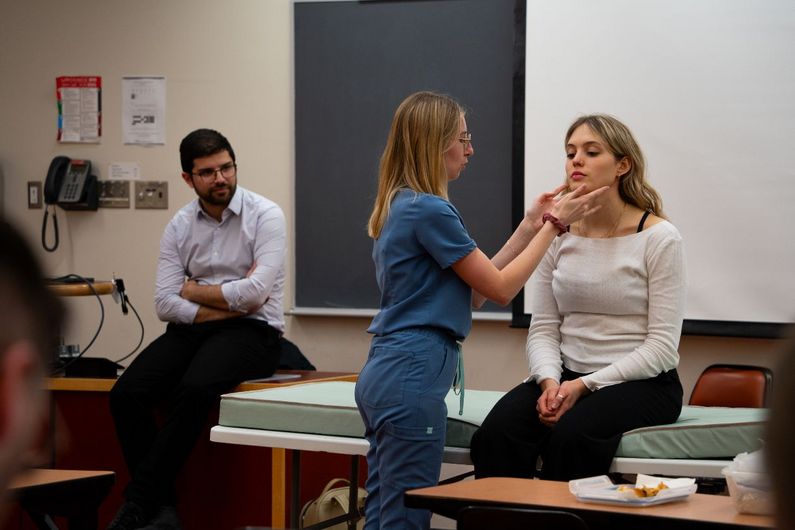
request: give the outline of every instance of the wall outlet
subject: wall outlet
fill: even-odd
[[[168,185],[167,181],[135,181],[135,209],[168,209]]]
[[[42,189],[42,185],[41,181],[29,181],[27,186],[28,196],[28,209],[41,209],[43,204]]]
[[[112,208],[130,208],[130,182],[127,180],[104,180],[99,182],[99,207]]]

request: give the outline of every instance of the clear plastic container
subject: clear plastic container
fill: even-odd
[[[773,498],[767,473],[733,470],[728,467],[721,470],[726,478],[730,495],[734,501],[738,513],[767,515],[773,513]]]

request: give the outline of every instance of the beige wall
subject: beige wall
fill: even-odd
[[[106,177],[110,161],[140,162],[145,180],[168,180],[170,198],[168,211],[100,209],[97,213],[59,211],[61,246],[54,254],[39,251],[51,275],[73,272],[102,279],[116,275],[122,277],[146,327],[145,345],[164,329],[153,312],[153,287],[159,237],[172,213],[192,198],[192,191],[179,179],[178,140],[197,126],[217,128],[230,138],[238,157],[241,184],[278,202],[286,213],[292,234],[294,210],[292,8],[289,0],[231,0],[223,3],[204,0],[69,0],[27,0],[23,2],[4,2],[0,8],[0,99],[0,196],[5,214],[21,225],[37,249],[43,211],[26,209],[26,181],[42,180],[53,155],[91,158],[101,179]],[[524,377],[524,330],[508,328],[506,323],[476,322],[465,346],[467,387],[506,390]],[[358,370],[366,358],[368,318],[287,317],[288,334],[321,370]],[[57,75],[100,75],[103,79],[103,138],[99,145],[56,144],[54,80]],[[167,77],[167,145],[146,148],[121,144],[121,77],[133,75],[162,75]],[[684,337],[681,345],[683,382],[688,392],[700,370],[714,361],[773,365],[777,341],[720,338]],[[106,323],[90,355],[117,359],[135,347],[140,331],[133,315],[122,317],[118,307],[106,296]],[[69,299],[74,318],[66,334],[67,342],[86,345],[100,319],[95,299]],[[295,279],[291,273],[286,295],[286,310],[292,306]]]

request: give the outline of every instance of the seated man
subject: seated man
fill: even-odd
[[[14,475],[26,461],[25,454],[31,450],[38,430],[43,424],[47,407],[46,393],[43,388],[45,373],[55,359],[62,314],[61,305],[45,286],[39,266],[26,242],[10,224],[0,218],[0,305],[3,309],[3,317],[0,321],[0,493],[4,493]]]
[[[182,177],[199,197],[177,212],[166,228],[160,243],[155,299],[157,316],[168,324],[165,332],[138,355],[111,390],[110,403],[116,429],[131,479],[124,492],[125,501],[107,529],[111,530],[177,528],[175,479],[206,424],[209,412],[221,395],[245,380],[270,376],[278,366],[280,351],[279,341],[283,328],[282,306],[286,236],[284,215],[277,204],[238,186],[235,154],[227,138],[215,131],[201,128],[187,135],[180,144]],[[170,407],[166,423],[158,429],[153,411],[168,398]]]

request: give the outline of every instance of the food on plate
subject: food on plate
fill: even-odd
[[[644,498],[649,497],[653,497],[657,495],[661,490],[669,488],[661,481],[655,486],[644,486],[636,487],[623,485],[618,487],[618,491],[623,492],[633,492],[638,497]]]

